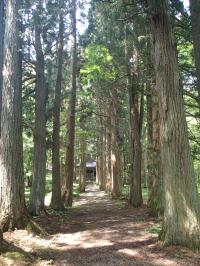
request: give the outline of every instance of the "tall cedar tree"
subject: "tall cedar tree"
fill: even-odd
[[[68,125],[67,123],[68,129],[68,138],[66,150],[66,183],[65,190],[63,198],[64,201],[67,206],[72,206],[73,198],[73,190],[74,168],[74,155],[75,133],[75,118],[76,100],[76,96],[77,86],[76,82],[77,70],[77,54],[76,33],[76,8],[77,2],[76,0],[72,0],[71,15],[72,30],[71,47],[71,97],[69,105],[69,110]]]
[[[21,79],[22,75],[21,62],[21,57],[20,48],[21,44],[19,28],[18,12],[20,1],[14,0],[7,0],[5,7],[5,24],[4,47],[3,73],[2,100],[2,112],[0,148],[0,218],[0,228],[4,231],[9,229],[22,228],[25,224],[26,213],[24,193],[23,159],[22,130],[22,116],[21,109],[22,105],[21,100]]]
[[[153,216],[159,216],[162,212],[162,195],[161,176],[162,176],[161,172],[160,149],[160,132],[159,121],[158,102],[158,98],[155,91],[153,87],[149,86],[151,87],[147,96],[147,115],[148,137],[148,167],[147,165],[148,171],[148,192],[149,190],[148,199],[148,206],[150,209],[150,214]]]
[[[33,177],[30,197],[29,210],[30,215],[39,215],[44,208],[45,188],[46,166],[46,108],[47,94],[47,90],[45,82],[44,67],[44,56],[42,47],[41,36],[42,32],[41,27],[42,27],[40,15],[36,12],[35,23],[35,40],[36,62],[36,89],[35,112],[35,118],[34,141],[34,147],[33,170]],[[41,0],[39,3],[37,12],[42,9],[41,6]]]
[[[4,1],[0,1],[0,126],[1,124],[1,117],[2,101],[2,76],[3,60],[3,44],[4,28]],[[0,128],[0,137],[1,135],[1,126]]]
[[[139,92],[138,75],[138,52],[135,48],[133,53],[137,59],[134,66],[132,72],[129,65],[128,48],[127,39],[125,42],[125,55],[126,61],[127,83],[127,88],[129,96],[130,123],[131,147],[131,157],[132,163],[131,168],[131,178],[130,199],[130,203],[135,207],[140,207],[143,201],[142,198],[141,175],[142,146],[141,143],[142,126],[143,110],[140,115],[138,108],[138,96]],[[141,106],[143,109],[143,94],[142,96]]]
[[[63,10],[64,6],[63,5],[63,0],[60,0],[59,5],[60,5],[59,26],[58,49],[58,65],[57,72],[56,87],[54,103],[53,112],[53,123],[52,146],[52,192],[51,207],[56,210],[60,210],[63,209],[63,204],[61,196],[61,184],[60,161],[60,119],[61,97],[62,80],[63,58],[63,41],[64,31]]]
[[[110,113],[111,125],[110,131],[111,137],[111,184],[112,190],[111,188],[111,193],[113,197],[119,197],[121,194],[121,162],[119,144],[119,119],[118,115],[119,101],[116,88],[113,88],[110,92],[110,98],[111,96],[110,103],[110,108],[108,108],[112,111]],[[102,154],[104,160],[103,171],[103,176],[105,180],[104,182],[105,184],[104,186],[106,187],[106,167],[105,154],[106,146],[105,147],[106,134],[105,136],[106,131],[104,127],[103,135],[104,145],[103,149]]]
[[[180,82],[179,72],[172,26],[169,15],[169,8],[167,0],[154,1],[147,0],[151,23],[151,29],[153,37],[156,80],[156,88],[158,93],[160,120],[160,132],[161,154],[163,170],[164,196],[164,214],[162,236],[165,244],[185,245],[194,248],[199,248],[200,242],[200,208],[198,195],[193,166],[188,139],[187,128]]]
[[[150,209],[150,214],[153,216],[158,216],[162,214],[162,188],[161,175],[162,177],[161,169],[160,146],[160,131],[159,118],[158,101],[157,92],[155,88],[155,74],[152,55],[150,53],[152,46],[149,40],[147,44],[146,65],[146,73],[147,81],[146,85],[147,91],[146,89],[147,94],[146,98],[147,114],[147,130],[148,128],[147,136],[148,140],[147,157],[148,182],[148,202],[147,204]],[[147,20],[148,26],[149,24],[149,20]]]

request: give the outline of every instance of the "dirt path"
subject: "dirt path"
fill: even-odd
[[[44,238],[31,235],[22,230],[4,234],[4,237],[13,247],[10,252],[4,252],[0,258],[0,265],[31,265],[36,266],[53,265],[58,266],[62,265],[71,266],[88,265],[92,266],[145,265],[157,265],[161,266],[180,265],[200,265],[200,258],[199,254],[195,254],[188,250],[180,247],[163,248],[157,239],[157,235],[151,232],[157,231],[158,225],[154,220],[149,217],[146,208],[136,209],[123,204],[123,202],[111,200],[109,196],[102,192],[94,185],[89,185],[85,193],[80,196],[75,202],[74,207],[66,212],[65,215],[58,213],[50,218],[43,217],[37,218],[37,222],[44,226],[50,235]]]

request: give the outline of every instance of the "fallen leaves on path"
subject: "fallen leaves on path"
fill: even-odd
[[[119,202],[111,199],[107,194],[101,191],[94,185],[89,185],[85,193],[76,200],[73,208],[69,209],[64,213],[55,213],[51,214],[51,218],[47,220],[45,216],[37,217],[36,221],[47,230],[50,236],[46,237],[35,236],[24,230],[18,230],[4,234],[4,238],[7,242],[0,257],[0,265],[8,265],[21,266],[25,265],[42,266],[49,265],[62,266],[82,266],[86,265],[95,266],[116,266],[120,265],[125,266],[131,265],[168,266],[176,266],[200,265],[200,255],[182,247],[173,247],[163,248],[157,237],[156,231],[160,224],[149,216],[147,207],[135,209],[125,204],[119,204]]]

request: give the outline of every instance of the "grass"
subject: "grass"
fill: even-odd
[[[6,264],[1,264],[2,260],[0,260],[0,264],[3,265],[31,265],[32,257],[33,256],[26,252],[22,249],[16,246],[12,243],[9,243],[5,241],[3,241],[0,246],[0,256],[2,256],[3,262]],[[23,264],[20,263],[23,262]],[[24,264],[25,263],[27,264]]]
[[[160,234],[162,229],[160,224],[156,225],[154,225],[149,227],[149,228],[146,229],[146,231],[152,234],[160,235],[158,234]]]
[[[12,259],[16,261],[22,260],[26,260],[27,259],[25,255],[24,254],[19,252],[20,251],[9,251],[5,253],[4,252],[4,257],[6,257]]]

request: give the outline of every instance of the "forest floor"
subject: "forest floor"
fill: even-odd
[[[17,230],[13,232],[8,232],[4,234],[5,243],[0,249],[0,265],[10,266],[8,265],[20,266],[27,265],[40,266],[53,265],[58,266],[62,265],[71,266],[88,265],[92,266],[145,265],[153,266],[190,265],[200,265],[200,254],[194,253],[185,248],[179,247],[170,247],[166,248],[162,247],[162,243],[158,241],[159,222],[149,217],[147,207],[135,209],[128,205],[125,201],[113,200],[104,192],[98,190],[97,186],[89,184],[85,193],[81,194],[75,201],[73,208],[67,209],[64,213],[58,212],[51,212],[49,217],[45,215],[34,219],[48,232],[48,236],[37,236],[24,230]]]

